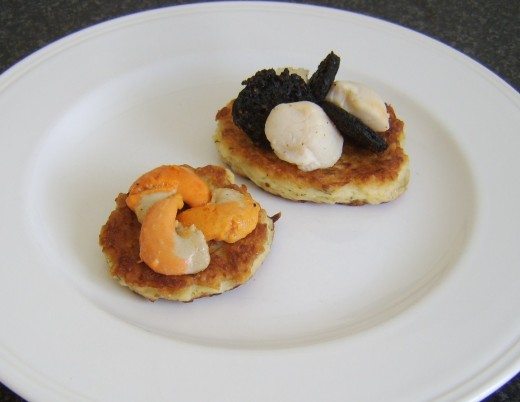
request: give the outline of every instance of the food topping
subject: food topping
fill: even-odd
[[[343,143],[343,138],[322,108],[315,103],[307,101],[279,104],[270,113],[265,125],[265,132],[273,150],[279,158],[293,164],[297,165],[300,170],[307,171],[333,166],[341,156]]]
[[[379,135],[367,126],[359,119],[340,107],[327,101],[322,101],[320,105],[334,123],[341,134],[351,142],[359,146],[370,150],[374,152],[383,152],[388,146],[384,138]]]
[[[200,229],[204,234],[206,241],[217,240],[233,243],[241,239],[246,236],[254,230],[258,222],[258,214],[260,210],[259,204],[255,202],[248,193],[244,194],[232,189],[224,189],[216,189],[213,194],[212,202],[200,207],[187,209],[178,216],[178,220],[185,226],[193,225]]]
[[[309,81],[309,86],[316,102],[324,100],[332,85],[340,65],[340,58],[331,51],[319,65],[317,70],[311,77]]]
[[[156,202],[150,207],[143,220],[140,235],[140,258],[155,272],[166,275],[175,275],[196,273],[206,268],[209,264],[210,259],[208,246],[201,231],[194,228],[186,230],[176,222],[177,211],[182,208],[183,204],[182,198],[178,193]]]
[[[265,136],[264,128],[268,115],[275,106],[281,103],[289,103],[304,100],[312,100],[313,96],[305,80],[298,74],[289,72],[289,69],[284,69],[282,73],[278,75],[274,69],[260,70],[252,77],[246,80],[242,83],[245,87],[239,94],[233,105],[232,113],[235,124],[247,133],[247,134],[255,144],[269,148],[269,143]]]
[[[385,103],[377,93],[370,88],[363,84],[350,81],[335,81],[326,96],[326,100],[340,107],[358,118],[371,129],[376,132],[383,132],[389,129],[389,117]]]
[[[190,274],[202,271],[209,265],[210,259],[208,241],[215,240],[233,243],[245,237],[254,230],[258,222],[260,207],[251,197],[244,188],[243,192],[228,188],[216,188],[212,193],[206,183],[190,169],[184,166],[166,165],[147,172],[133,183],[126,199],[127,206],[134,212],[141,223],[140,240],[140,257],[152,270],[165,275],[173,275]]]
[[[184,202],[192,207],[206,204],[211,199],[211,193],[206,183],[191,170],[184,166],[172,165],[165,165],[156,168],[144,174],[135,181],[130,188],[126,201],[128,207],[135,212],[138,219],[141,223],[149,207],[161,199],[177,193],[182,194]]]
[[[209,265],[210,259],[209,248],[203,232],[193,225],[188,227],[183,226],[178,220],[175,223],[175,230],[173,233],[175,244],[175,254],[181,259],[185,261],[187,265],[186,274],[196,273],[202,271]]]
[[[243,130],[256,145],[272,149],[279,158],[296,165],[303,171],[307,171],[331,166],[340,158],[343,142],[338,140],[338,132],[348,141],[374,152],[383,152],[387,147],[386,140],[377,132],[383,132],[389,129],[389,119],[385,104],[375,92],[364,85],[348,81],[334,81],[339,68],[340,58],[331,51],[319,65],[315,73],[307,81],[307,70],[284,68],[279,74],[275,69],[262,70],[243,82],[244,87],[234,102],[232,112],[234,123]]]

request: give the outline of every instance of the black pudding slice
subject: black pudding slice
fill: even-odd
[[[374,152],[382,152],[387,149],[388,145],[383,137],[379,135],[367,126],[359,119],[342,108],[328,101],[321,101],[319,104],[345,139],[363,148],[369,149]]]
[[[269,114],[274,107],[282,103],[289,103],[301,101],[313,101],[313,96],[311,90],[302,77],[297,74],[291,74],[287,68],[281,74],[277,75],[274,69],[266,69],[257,72],[255,75],[242,82],[245,86],[239,94],[233,105],[232,114],[234,123],[244,131],[251,139],[256,144],[266,148],[270,148],[270,144],[265,135],[264,127]]]
[[[319,64],[318,68],[309,80],[309,87],[317,102],[324,100],[334,81],[340,65],[340,58],[331,51]]]

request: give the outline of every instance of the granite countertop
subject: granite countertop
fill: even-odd
[[[453,47],[479,62],[502,78],[518,91],[520,86],[520,1],[499,0],[495,1],[463,0],[459,1],[443,0],[392,0],[324,0],[303,2],[348,10],[390,21],[423,33]],[[62,37],[102,21],[144,10],[179,4],[193,3],[193,1],[132,0],[122,0],[111,2],[100,0],[81,1],[73,0],[41,0],[28,2],[5,0],[0,2],[0,73],[38,49]],[[484,401],[488,402],[511,401],[520,401],[520,373]],[[24,401],[19,397],[0,383],[0,402]]]

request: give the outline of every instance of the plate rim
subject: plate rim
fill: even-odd
[[[206,3],[196,3],[168,7],[160,9],[142,11],[131,15],[119,17],[114,20],[109,20],[81,30],[59,40],[39,50],[8,69],[0,77],[0,90],[6,88],[11,80],[13,84],[20,77],[58,53],[64,48],[72,46],[88,38],[94,31],[96,35],[102,35],[109,31],[118,29],[119,24],[133,24],[144,18],[144,14],[149,14],[147,20],[165,17],[165,13],[173,15],[177,13],[177,9],[181,8],[188,14],[194,11],[209,9],[218,9],[214,3],[210,8]],[[381,23],[392,25],[399,29],[407,29],[390,22],[348,11],[314,5],[290,3],[262,2],[218,2],[220,7],[224,6],[234,8],[252,8],[253,5],[266,7],[266,11],[270,7],[284,7],[289,11],[299,9],[320,9],[332,14],[343,13],[354,15],[361,20],[367,19],[374,20],[377,24]],[[410,31],[427,39],[438,43],[441,48],[448,48],[464,60],[471,60],[473,68],[483,77],[490,81],[508,97],[514,104],[520,105],[520,98],[516,92],[510,85],[488,69],[475,61],[452,48],[420,33],[410,30]],[[520,370],[520,360],[511,363],[508,375],[512,372]],[[497,382],[490,379],[482,392],[487,392],[489,388],[498,386]],[[9,381],[10,375],[6,375],[6,384],[12,386],[15,391],[19,389],[14,382]],[[518,338],[512,349],[518,349],[520,340]],[[507,360],[500,357],[497,361]],[[498,381],[502,381],[504,376],[502,375]],[[20,390],[21,394],[26,391]],[[7,86],[2,86],[3,82]]]

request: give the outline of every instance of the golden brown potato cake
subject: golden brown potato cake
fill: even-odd
[[[344,141],[342,156],[333,167],[306,172],[301,171],[294,165],[279,159],[273,151],[255,145],[245,133],[234,124],[232,116],[232,101],[216,113],[217,129],[214,138],[218,151],[222,159],[236,173],[248,178],[265,191],[294,201],[309,201],[319,203],[336,203],[354,205],[377,204],[394,200],[405,192],[409,179],[409,158],[403,148],[405,138],[404,123],[397,118],[392,107],[387,105],[390,118],[390,128],[382,134],[388,144],[388,148],[383,152],[377,154]]]
[[[248,281],[253,275],[269,253],[274,233],[274,222],[278,217],[270,218],[262,208],[259,213],[259,221],[253,232],[235,243],[227,243],[220,241],[208,241],[211,257],[209,266],[204,270],[196,274],[176,275],[162,275],[149,268],[139,257],[139,238],[141,226],[134,213],[126,205],[127,194],[121,192],[116,199],[116,207],[101,230],[99,242],[108,263],[110,275],[122,285],[148,299],[153,301],[159,298],[187,302],[199,298],[218,294],[232,289]],[[212,165],[195,169],[196,173],[206,181],[210,188],[226,187],[245,192],[245,186],[234,185],[234,176],[229,170],[222,167]]]

